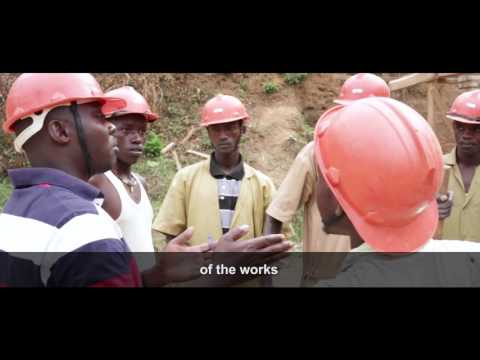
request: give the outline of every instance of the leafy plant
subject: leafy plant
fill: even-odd
[[[285,73],[284,76],[284,81],[289,85],[297,85],[304,81],[306,78],[308,74],[309,73]]]
[[[145,156],[153,158],[157,157],[161,155],[161,150],[163,149],[164,145],[162,141],[158,135],[153,132],[150,132],[147,138],[144,151],[145,151]]]
[[[279,86],[276,84],[272,82],[268,82],[264,84],[263,87],[264,92],[268,94],[272,94],[278,92],[279,90]]]
[[[0,211],[2,211],[4,206],[10,195],[12,191],[12,188],[8,179],[9,178],[0,178]]]

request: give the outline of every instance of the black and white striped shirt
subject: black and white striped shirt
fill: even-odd
[[[232,170],[228,175],[221,169],[220,165],[216,162],[214,154],[211,155],[210,170],[211,175],[217,179],[219,202],[220,218],[223,234],[229,231],[235,211],[237,200],[240,193],[241,183],[245,174],[244,169],[243,160],[240,156],[240,161]]]

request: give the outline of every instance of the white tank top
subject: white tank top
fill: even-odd
[[[141,271],[151,268],[155,262],[154,248],[153,244],[152,233],[153,210],[147,194],[140,180],[136,174],[133,174],[140,187],[141,199],[138,204],[132,199],[121,181],[110,170],[104,174],[116,189],[121,201],[121,212],[119,217],[115,220],[121,229],[125,240],[131,251],[135,253],[139,267]]]

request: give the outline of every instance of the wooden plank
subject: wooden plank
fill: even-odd
[[[472,81],[462,82],[458,84],[458,88],[464,90],[468,90],[479,89],[480,87],[480,80],[478,81]]]
[[[191,140],[190,139],[195,133],[201,129],[201,127],[199,126],[192,126],[192,127],[189,131],[186,136],[180,143],[182,145],[184,145],[187,141]]]
[[[442,184],[440,189],[439,192],[440,195],[444,195],[451,196],[451,194],[447,195],[448,191],[448,185],[451,171],[453,171],[453,167],[449,165],[444,165],[444,176]],[[444,220],[440,220],[438,224],[436,231],[433,238],[438,240],[442,239],[443,226]]]
[[[161,151],[162,154],[165,154],[172,150],[176,147],[176,144],[173,142],[172,142],[163,149]]]
[[[431,81],[437,78],[437,73],[414,73],[389,82],[389,86],[392,91],[403,89],[412,86],[425,82]]]
[[[443,78],[456,77],[462,74],[460,73],[438,73],[438,78]]]
[[[443,82],[454,84],[458,84],[473,81],[480,81],[480,74],[466,74],[456,73],[456,76],[452,77],[453,76],[441,78],[443,79],[440,80]]]
[[[187,150],[189,151],[185,151],[189,154],[195,155],[206,159],[208,159],[211,157],[208,155],[197,151],[191,150]]]
[[[422,83],[431,81],[436,80],[440,80],[448,82],[457,82],[456,78],[461,74],[459,73],[413,73],[391,81],[390,80],[389,85],[392,91],[403,89],[412,86]]]
[[[434,123],[434,119],[435,111],[434,113],[435,97],[435,82],[432,82],[428,84],[427,95],[427,120],[432,127],[433,129]]]
[[[181,170],[182,168],[182,166],[179,160],[178,154],[177,153],[175,149],[174,151],[173,149],[172,154],[174,158],[176,163],[177,171]]]

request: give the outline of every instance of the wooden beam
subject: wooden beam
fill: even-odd
[[[203,128],[199,126],[192,126],[191,128],[184,139],[180,141],[180,144],[183,145],[188,141],[189,141],[192,136],[198,131]]]
[[[437,74],[439,78],[440,78],[457,77],[462,74],[460,73],[439,73]]]
[[[402,89],[422,83],[434,80],[438,75],[434,73],[414,73],[389,82],[390,89],[393,91]]]
[[[480,87],[480,81],[469,81],[465,82],[462,82],[458,84],[458,88],[464,90],[479,89]]]
[[[206,159],[208,159],[211,157],[208,155],[197,151],[191,150],[187,150],[189,151],[185,151],[189,154],[195,155]]]
[[[161,152],[163,154],[165,154],[170,151],[176,147],[176,144],[173,142],[171,143],[162,149]]]
[[[434,118],[435,112],[434,114],[435,96],[435,82],[431,82],[428,84],[427,95],[427,120],[432,127],[434,126]]]
[[[453,192],[448,192],[450,174],[452,170],[453,166],[449,165],[444,165],[444,175],[442,183],[439,192],[438,196],[440,196],[441,201],[447,201],[447,200],[451,201],[453,198]],[[440,240],[442,239],[443,232],[443,228],[444,220],[440,220],[438,223],[436,231],[434,235],[433,239]]]
[[[455,84],[459,84],[474,81],[480,81],[480,74],[467,74],[455,73],[455,77],[449,76],[451,77],[443,77],[442,82],[450,83]]]
[[[439,79],[445,79],[447,82],[452,79],[446,80],[451,77],[457,77],[460,73],[413,73],[391,81],[389,83],[390,89],[393,91],[402,89],[416,85],[421,83],[433,81]],[[452,80],[452,82],[456,82],[456,80]]]
[[[181,170],[182,168],[182,166],[179,160],[178,154],[177,154],[176,150],[173,150],[172,153],[176,163],[177,171]]]

